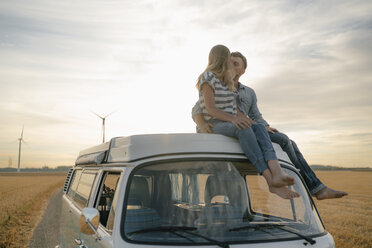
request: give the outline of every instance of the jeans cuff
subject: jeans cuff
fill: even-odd
[[[275,152],[267,152],[264,154],[265,160],[266,162],[270,160],[277,160],[277,157]]]
[[[266,170],[267,169],[269,169],[267,163],[262,159],[257,159],[255,165],[256,168],[259,174],[262,175],[262,172]]]
[[[319,185],[312,189],[311,188],[311,193],[314,197],[316,194],[317,193],[321,190],[327,187],[322,183],[319,184]]]

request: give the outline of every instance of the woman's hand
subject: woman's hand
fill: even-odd
[[[238,116],[237,116],[231,121],[239,130],[243,128],[243,129],[251,127],[252,124],[255,124],[255,122],[251,119],[246,116],[240,116],[242,115]]]
[[[243,113],[238,109],[237,110],[237,118],[241,119],[243,123],[244,123],[249,126],[246,127],[251,127],[251,125],[257,123],[251,119],[246,115]]]

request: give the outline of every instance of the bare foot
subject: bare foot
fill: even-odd
[[[349,194],[346,192],[334,190],[330,188],[327,187],[323,189],[316,193],[315,197],[319,200],[330,199],[340,198]]]
[[[276,176],[273,175],[272,178],[271,185],[274,187],[280,188],[280,187],[293,185],[295,183],[295,179],[287,174],[282,173]]]
[[[296,192],[289,190],[287,187],[283,186],[281,187],[269,187],[269,191],[279,196],[284,199],[290,199],[300,197],[300,195]]]

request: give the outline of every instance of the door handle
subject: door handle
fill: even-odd
[[[83,243],[81,239],[79,238],[74,240],[77,245],[82,245]]]
[[[88,246],[84,245],[82,240],[79,238],[74,240],[76,241],[75,242],[78,246],[75,248],[88,248]]]
[[[83,241],[79,238],[74,240],[77,245],[78,245],[77,248],[88,248],[84,243],[83,245]]]

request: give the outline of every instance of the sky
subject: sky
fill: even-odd
[[[308,163],[348,167],[372,167],[372,1],[303,1],[285,0],[281,1],[237,0],[228,1],[176,0],[115,0],[82,0],[78,1],[34,0],[2,0],[0,4],[0,167],[17,167],[18,139],[24,126],[21,167],[73,165],[80,150],[102,143],[102,122],[93,112],[103,116],[112,113],[106,120],[106,140],[113,137],[152,133],[194,133],[196,128],[191,118],[191,109],[198,98],[196,79],[206,66],[209,51],[215,44],[224,44],[232,51],[239,51],[247,57],[248,67],[240,82],[256,90],[260,111],[271,126],[285,133],[296,142]]]

